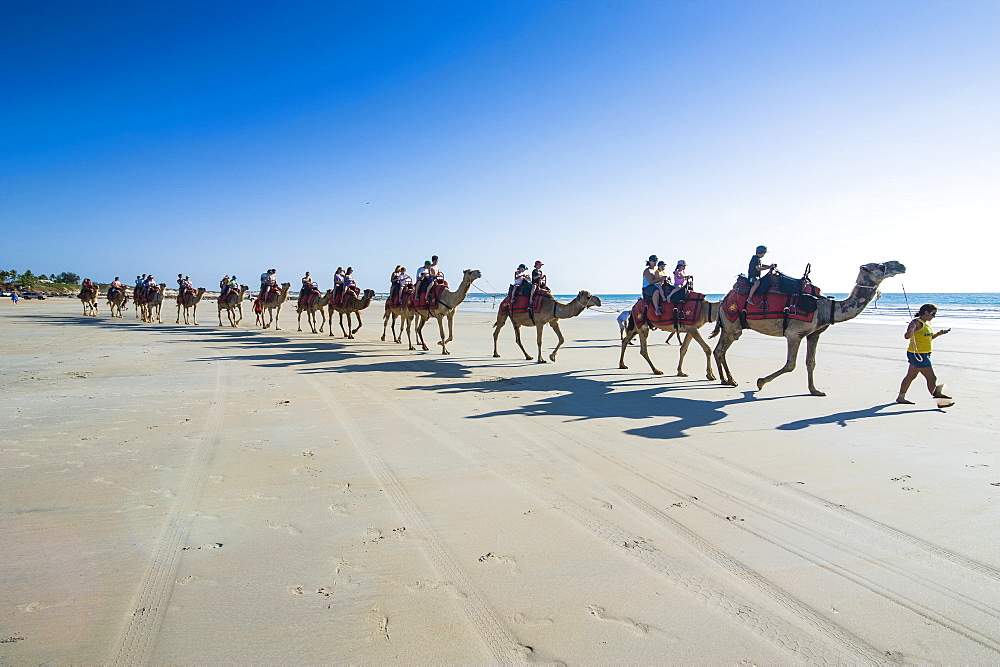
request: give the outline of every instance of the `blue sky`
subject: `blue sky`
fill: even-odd
[[[294,284],[307,269],[326,287],[336,266],[354,265],[361,285],[385,291],[391,269],[399,262],[414,270],[434,252],[451,278],[467,267],[483,270],[482,289],[504,289],[516,264],[542,258],[556,292],[637,292],[645,256],[686,260],[702,291],[726,291],[760,242],[771,248],[768,258],[793,275],[811,261],[814,280],[829,293],[851,289],[859,263],[895,259],[909,266],[885,291],[1000,291],[993,258],[1000,200],[1000,4],[983,2],[694,2],[505,0],[497,2],[5,2],[0,8],[0,222],[5,231],[0,266],[45,273],[71,271],[103,281],[149,272],[165,279],[182,271],[208,287],[228,272],[250,280],[270,266]]]

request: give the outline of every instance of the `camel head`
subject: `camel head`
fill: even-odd
[[[863,285],[879,285],[884,279],[905,273],[905,266],[898,262],[894,261],[889,261],[881,264],[873,263],[866,264],[861,266],[857,282]]]
[[[466,280],[470,283],[482,277],[481,271],[473,269],[465,269],[463,272],[463,280]]]
[[[371,300],[370,299],[374,297],[376,293],[373,289],[365,289],[362,296],[362,300],[367,299]]]
[[[585,290],[581,290],[577,295],[576,299],[583,304],[585,308],[601,306],[602,304],[600,298]]]

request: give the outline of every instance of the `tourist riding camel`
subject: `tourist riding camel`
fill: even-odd
[[[262,311],[260,320],[264,329],[268,329],[273,322],[275,330],[280,330],[278,323],[281,305],[287,300],[290,287],[290,283],[281,283],[279,292],[269,289],[262,293],[258,298],[261,303]]]
[[[334,313],[339,313],[339,323],[345,338],[353,339],[355,334],[363,325],[360,311],[368,307],[375,295],[375,290],[365,289],[360,298],[355,290],[345,287],[346,291],[339,301],[339,305],[334,305],[333,299],[328,306],[329,335],[334,336],[332,322]],[[351,317],[353,313],[357,316],[358,324],[356,328],[351,329]],[[344,315],[347,315],[347,328],[344,327]]]
[[[427,321],[432,318],[437,320],[441,339],[438,343],[442,349],[442,354],[449,354],[446,345],[453,340],[453,325],[455,309],[466,297],[474,281],[482,276],[480,270],[466,269],[463,273],[463,278],[457,291],[451,292],[445,287],[437,297],[436,302],[428,307],[416,307],[416,335],[417,341],[425,351],[429,350],[423,338],[423,328]],[[444,325],[445,318],[448,323],[448,334],[445,338]]]
[[[316,292],[307,294],[307,298],[303,299],[301,291],[296,306],[298,321],[298,331],[303,331],[301,324],[301,315],[306,312],[307,321],[313,333],[322,332],[325,319],[323,315],[327,304],[332,297],[333,293],[333,289],[327,290],[326,295],[319,295],[317,286]],[[320,313],[318,331],[317,328],[317,313]]]
[[[814,373],[818,341],[821,334],[834,324],[847,321],[859,315],[878,294],[878,287],[885,279],[905,272],[905,267],[897,261],[861,265],[855,285],[846,299],[836,300],[821,295],[817,289],[801,288],[800,293],[772,289],[768,291],[761,285],[755,304],[748,304],[750,288],[746,281],[741,282],[723,299],[722,310],[712,337],[722,333],[713,353],[718,367],[722,384],[737,386],[726,360],[727,349],[741,336],[745,328],[770,336],[783,337],[787,340],[787,354],[784,366],[772,374],[757,380],[758,390],[777,377],[794,370],[799,347],[804,339],[807,344],[806,363],[809,393],[818,396],[826,395],[814,385]],[[805,278],[800,281],[786,277],[787,281],[806,283]]]
[[[94,283],[88,278],[83,281],[81,286],[81,290],[78,296],[83,305],[84,316],[96,316],[98,313],[97,303],[98,289]]]
[[[384,342],[391,317],[392,336],[395,343],[400,343],[404,328],[408,337],[409,349],[414,350],[411,334],[412,322],[414,315],[413,301],[414,289],[413,280],[406,272],[406,268],[399,264],[393,275],[389,296],[386,301],[385,307],[383,333],[381,338]],[[395,328],[397,318],[400,320],[400,330],[397,336]]]
[[[706,357],[706,377],[710,380],[716,379],[712,366],[712,350],[699,331],[706,323],[715,321],[719,317],[721,302],[707,301],[702,294],[690,293],[688,298],[677,303],[671,302],[661,306],[661,316],[655,316],[651,306],[641,299],[628,314],[623,334],[619,368],[627,370],[624,360],[625,352],[638,333],[640,343],[640,354],[646,360],[654,374],[663,374],[655,366],[648,355],[648,336],[655,329],[684,335],[680,349],[676,375],[682,377],[688,377],[683,370],[683,363],[692,339],[702,347]]]
[[[117,275],[110,285],[106,294],[110,312],[112,317],[123,318],[122,310],[127,302],[127,292]]]
[[[222,310],[226,311],[230,323],[232,327],[237,327],[242,318],[242,303],[249,289],[248,285],[239,285],[239,292],[230,287],[221,294],[217,301],[219,322],[219,326],[222,326]]]
[[[186,277],[183,291],[178,294],[177,301],[177,318],[174,324],[179,324],[182,310],[185,324],[189,324],[189,313],[194,325],[198,325],[196,317],[197,307],[206,291],[206,288],[200,287],[195,291],[188,289],[190,282]]]
[[[511,307],[513,303],[506,301],[500,305],[497,321],[494,325],[494,357],[500,357],[497,347],[497,342],[500,331],[509,318],[513,325],[516,342],[527,360],[533,358],[525,350],[520,337],[520,327],[536,327],[538,352],[537,363],[545,363],[542,353],[542,341],[545,324],[548,324],[555,332],[559,341],[549,357],[554,363],[559,348],[563,345],[564,339],[559,326],[558,320],[577,316],[589,307],[602,305],[600,298],[586,291],[580,291],[576,297],[568,303],[564,304],[557,301],[549,294],[542,295],[540,306],[534,313],[522,311],[513,312]]]
[[[163,301],[165,294],[166,284],[159,285],[151,274],[145,278],[141,289],[142,297],[141,303],[138,298],[135,300],[137,308],[141,311],[141,318],[143,322],[152,323],[154,319],[159,323],[163,323],[161,314]]]

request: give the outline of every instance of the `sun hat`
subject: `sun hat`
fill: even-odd
[[[655,255],[650,255],[647,261],[657,261],[658,259],[658,257],[654,254]]]
[[[520,270],[526,269],[528,267],[524,264],[522,263],[517,267],[519,271]]]
[[[534,264],[537,268],[537,266],[542,266],[544,263],[540,260],[536,260]]]
[[[761,253],[765,253],[768,251],[767,247],[763,245],[759,245],[758,247],[757,245],[756,252],[757,254]]]
[[[686,261],[684,260],[678,260],[677,265],[681,265],[686,266]]]
[[[430,260],[426,260],[424,263],[425,266],[429,266],[433,264],[432,263]]]

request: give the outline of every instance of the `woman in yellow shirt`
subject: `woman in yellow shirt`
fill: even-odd
[[[948,400],[952,398],[943,394],[931,364],[932,340],[941,335],[948,333],[950,329],[934,332],[929,323],[936,316],[937,310],[936,306],[932,304],[925,304],[920,307],[916,318],[912,320],[904,334],[904,338],[910,341],[907,350],[909,365],[907,372],[902,381],[896,403],[913,405],[913,401],[907,400],[905,395],[911,384],[918,374],[923,375],[926,381],[928,390],[934,398]],[[954,403],[939,404],[939,407],[948,407]]]

